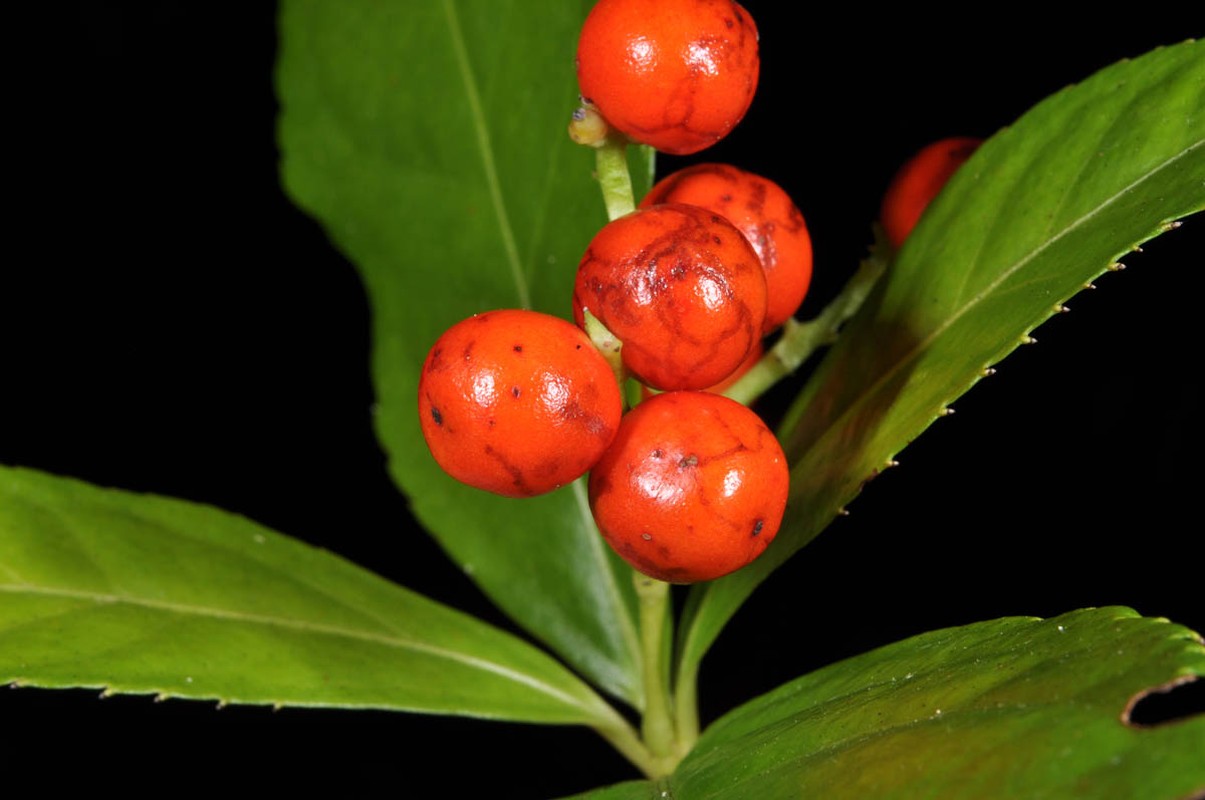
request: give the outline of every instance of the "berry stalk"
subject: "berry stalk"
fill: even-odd
[[[779,380],[795,371],[818,349],[836,341],[841,326],[856,313],[887,266],[887,261],[875,252],[861,262],[858,269],[835,298],[812,320],[801,323],[789,318],[784,325],[782,336],[766,355],[725,392],[725,396],[747,405],[751,403]]]
[[[570,138],[579,144],[594,148],[596,152],[596,176],[600,184],[609,220],[614,220],[635,210],[634,192],[627,160],[628,139],[624,134],[611,128],[595,108],[584,102],[582,106],[576,110],[568,127]]]

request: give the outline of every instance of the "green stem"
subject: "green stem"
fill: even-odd
[[[595,730],[599,734],[648,778],[654,779],[662,775],[659,759],[654,757],[633,727],[620,718],[613,725],[595,725]]]
[[[815,319],[801,323],[789,318],[779,340],[761,360],[724,393],[728,397],[748,405],[779,380],[792,373],[818,349],[835,341],[841,326],[858,310],[885,269],[887,263],[882,257],[873,254],[862,261],[858,269],[839,294]]]
[[[626,141],[619,137],[613,136],[596,148],[596,168],[609,220],[614,220],[629,213],[635,209],[634,193],[627,161]]]
[[[676,725],[679,751],[684,755],[692,749],[699,736],[700,731],[697,700],[697,670],[679,670],[674,693],[675,697]]]
[[[669,683],[669,672],[667,663],[669,634],[669,584],[633,571],[636,592],[639,600],[643,682],[645,690],[645,704],[642,722],[642,736],[655,762],[656,776],[669,775],[682,755],[677,751]]]

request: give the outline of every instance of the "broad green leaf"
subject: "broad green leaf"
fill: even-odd
[[[592,689],[547,654],[507,633],[392,584],[329,553],[285,537],[235,514],[178,500],[106,489],[29,470],[0,467],[0,683],[45,687],[102,687],[109,691],[254,704],[363,707],[457,714],[545,723],[578,723],[613,729],[623,723]]]
[[[1069,298],[1137,245],[1164,231],[1170,221],[1205,209],[1205,42],[1188,42],[1112,66],[1046,100],[983,145],[933,203],[878,286],[812,377],[781,427],[780,435],[792,464],[792,491],[783,528],[764,556],[745,570],[694,590],[684,631],[680,676],[690,682],[702,656],[739,605],[769,573],[818,534],[894,456]]]
[[[1197,634],[1161,619],[1142,618],[1127,608],[1079,610],[1053,619],[1009,618],[927,633],[830,666],[793,681],[733,711],[713,724],[671,777],[661,785],[628,783],[580,797],[620,799],[670,797],[680,800],[727,797],[940,798],[1024,797],[1175,800],[1205,791],[1205,714],[1146,729],[1126,722],[1130,706],[1142,693],[1205,676],[1205,648]]]
[[[642,705],[629,569],[602,542],[595,529],[581,482],[530,501],[501,498],[459,485],[441,472],[427,451],[419,429],[416,398],[419,370],[429,347],[448,326],[475,313],[499,307],[529,307],[568,317],[577,262],[605,217],[591,150],[571,144],[565,129],[577,104],[574,48],[587,0],[470,0],[417,3],[346,4],[288,0],[282,4],[278,74],[284,182],[294,200],[321,221],[336,244],[357,264],[367,288],[374,317],[373,371],[378,399],[377,428],[394,480],[410,496],[414,513],[453,558],[503,610],[598,684],[636,706]]]

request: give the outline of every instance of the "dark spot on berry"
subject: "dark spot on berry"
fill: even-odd
[[[736,23],[730,18],[725,17],[724,22],[725,26],[730,30],[736,27]]]
[[[582,346],[579,342],[579,344],[575,345],[575,350],[579,350],[583,347]]]
[[[664,454],[661,449],[654,449],[651,454],[651,458],[662,458]]]
[[[521,344],[516,344],[512,348],[514,352],[519,353],[523,352],[523,348]]]
[[[730,203],[733,199],[733,195],[729,193],[724,193],[720,198],[723,203]]]
[[[713,235],[712,238],[714,243],[718,246],[723,244],[722,238],[717,235]]]
[[[697,465],[699,461],[698,456],[694,454],[690,454],[682,459],[679,463],[679,466],[683,468],[692,467]]]
[[[514,398],[517,399],[521,396],[521,389],[517,386],[513,386],[511,389],[511,393]]]
[[[442,416],[438,408],[432,405],[431,410],[431,416],[435,424],[439,426],[443,426],[443,421]]]
[[[764,521],[760,519],[755,522],[753,527],[752,534],[753,537],[757,537],[761,532],[764,526]]]

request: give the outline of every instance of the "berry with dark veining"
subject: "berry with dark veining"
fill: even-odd
[[[790,475],[785,456],[774,435],[754,411],[730,399],[705,392],[667,392],[647,399],[625,415],[613,443],[589,474],[590,507],[601,533],[614,550],[638,571],[665,582],[687,583],[716,579],[743,567],[760,555],[778,533],[787,502]]]
[[[575,318],[582,325],[586,309],[622,342],[621,356],[625,367],[643,382],[659,390],[701,389],[722,381],[741,365],[762,335],[767,302],[765,275],[757,255],[742,233],[720,215],[695,206],[669,203],[637,210],[604,226],[591,242],[579,266],[573,299]]]
[[[787,193],[776,183],[759,175],[725,164],[706,163],[688,167],[673,173],[657,183],[641,202],[641,207],[672,202],[696,205],[718,213],[734,224],[748,239],[759,257],[766,274],[768,303],[764,332],[769,333],[781,325],[798,310],[810,285],[813,265],[811,240],[803,215]]]
[[[757,26],[746,10],[733,0],[599,0],[588,15],[580,35],[577,52],[577,73],[581,95],[597,108],[610,125],[633,139],[667,153],[682,155],[700,151],[725,137],[746,114],[756,91],[760,66]]]

